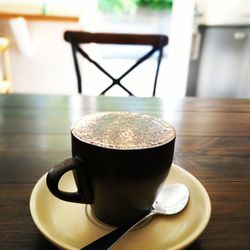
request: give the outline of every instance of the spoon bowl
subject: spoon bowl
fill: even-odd
[[[118,228],[113,231],[82,248],[81,250],[92,250],[96,249],[101,250],[105,250],[109,249],[113,246],[124,236],[131,230],[146,219],[152,216],[157,214],[166,215],[172,215],[177,213],[183,210],[187,204],[189,199],[189,192],[187,188],[184,184],[179,183],[175,183],[164,187],[162,189],[158,195],[151,209],[148,213],[148,211],[135,221],[133,222]]]
[[[155,215],[156,214],[170,215],[178,213],[184,209],[188,201],[189,197],[189,192],[187,188],[184,184],[177,183],[166,186],[162,189],[158,195],[152,207],[152,211]]]

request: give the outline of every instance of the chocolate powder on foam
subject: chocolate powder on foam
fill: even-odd
[[[175,138],[175,130],[170,124],[158,118],[150,116],[127,112],[105,112],[103,113],[97,113],[85,116],[84,116],[72,126],[72,131],[73,135],[84,142],[107,148],[124,149],[139,149],[155,147],[166,143]]]

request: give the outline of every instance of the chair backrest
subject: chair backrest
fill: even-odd
[[[152,34],[131,34],[109,33],[93,33],[81,31],[65,31],[64,35],[64,39],[71,44],[74,62],[78,85],[78,92],[82,94],[82,82],[80,69],[77,54],[80,54],[91,63],[93,64],[100,70],[108,77],[112,80],[112,83],[105,89],[99,95],[105,95],[107,91],[111,89],[113,86],[117,85],[119,86],[130,95],[134,96],[132,92],[126,88],[122,83],[121,85],[121,80],[135,68],[151,56],[158,50],[158,56],[157,61],[155,78],[153,88],[152,96],[155,96],[157,80],[164,47],[168,42],[168,37],[164,35]],[[124,45],[133,45],[146,46],[150,45],[151,49],[147,53],[137,60],[135,64],[130,67],[126,72],[119,77],[115,78],[108,73],[103,67],[89,56],[83,49],[80,45],[83,44],[88,44],[91,43],[103,44]]]

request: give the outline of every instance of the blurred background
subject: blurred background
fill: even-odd
[[[0,36],[10,38],[10,57],[12,93],[70,94],[77,92],[75,75],[71,50],[68,43],[63,40],[63,31],[68,30],[82,30],[96,32],[157,33],[166,34],[169,38],[169,43],[164,52],[164,57],[161,65],[156,96],[168,98],[173,98],[185,96],[193,96],[227,98],[250,98],[250,75],[249,71],[250,39],[250,0],[244,0],[164,0],[160,1],[154,0],[58,0],[0,0]],[[129,48],[125,51],[118,48],[105,47],[105,49],[99,49],[92,43],[88,49],[92,51],[96,57],[102,59],[105,67],[113,68],[114,74],[119,74],[122,65],[126,69],[141,52]],[[147,96],[150,91],[147,86],[151,87],[155,70],[155,60],[153,58],[135,72],[135,81],[141,96]],[[98,82],[107,80],[89,65],[84,65],[85,70],[84,81],[90,83],[85,88],[85,95],[97,95]],[[109,95],[124,95],[118,88]],[[122,57],[122,61],[116,59],[118,55]]]

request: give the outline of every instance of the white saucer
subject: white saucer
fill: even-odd
[[[169,216],[155,216],[147,223],[143,226],[129,233],[111,249],[135,249],[152,250],[181,249],[188,246],[200,235],[207,225],[211,214],[211,205],[209,197],[205,189],[199,181],[192,175],[180,167],[172,165],[170,172],[166,181],[166,184],[179,182],[184,184],[188,187],[190,194],[190,199],[186,208],[180,214]],[[65,202],[54,197],[49,191],[46,185],[46,174],[37,183],[32,192],[30,200],[30,209],[32,217],[37,227],[46,238],[53,244],[62,249],[79,249],[114,229],[114,228],[99,221],[91,214],[89,206],[75,203]],[[73,177],[71,173],[66,173],[60,183],[60,189],[71,191],[75,189]]]

